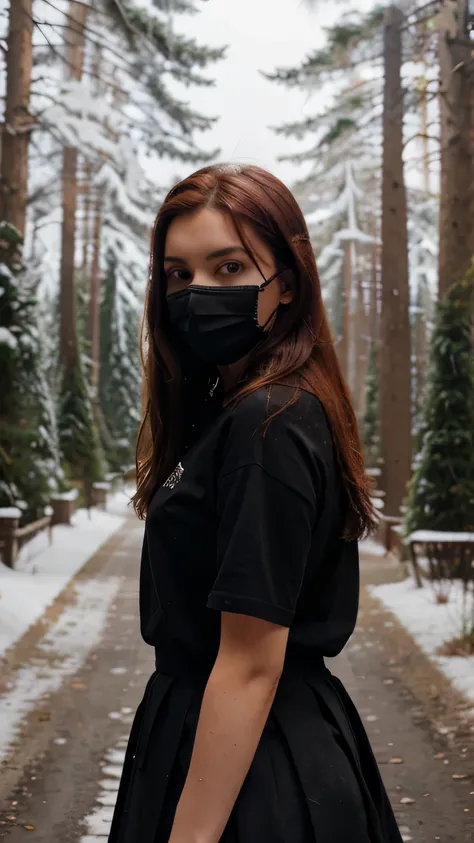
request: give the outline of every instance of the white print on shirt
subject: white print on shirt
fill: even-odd
[[[180,462],[171,474],[168,479],[164,483],[162,487],[172,489],[178,484],[181,479],[184,472],[184,468]]]

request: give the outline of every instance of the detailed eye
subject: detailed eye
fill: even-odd
[[[242,264],[237,261],[228,262],[221,267],[221,270],[226,270],[224,274],[228,274],[233,275],[238,274],[242,269]]]
[[[170,271],[167,276],[168,281],[172,279],[183,283],[187,283],[191,278],[191,273],[186,269],[182,269],[178,268]]]

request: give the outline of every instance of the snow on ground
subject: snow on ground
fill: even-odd
[[[386,551],[384,547],[381,543],[377,542],[374,539],[368,538],[360,542],[359,543],[359,552],[362,554],[367,554],[373,556],[386,556]]]
[[[125,734],[115,746],[107,752],[101,766],[99,788],[99,794],[96,799],[97,805],[91,813],[84,820],[88,833],[80,838],[80,843],[104,843],[109,834],[114,809],[117,797],[119,784],[129,735]],[[127,725],[131,718],[120,717]]]
[[[397,618],[427,655],[461,693],[474,704],[474,656],[466,657],[444,657],[437,655],[437,651],[443,644],[460,636],[462,632],[462,619],[467,620],[473,616],[472,607],[463,603],[462,584],[458,581],[449,582],[443,592],[450,597],[446,604],[436,602],[435,590],[428,584],[418,589],[413,579],[409,578],[401,582],[371,587],[370,591],[372,595],[380,600]]]
[[[13,571],[0,563],[0,656],[25,633],[30,626],[35,623],[63,589],[88,560],[122,525],[130,510],[127,506],[130,499],[130,490],[119,492],[109,498],[106,512],[98,509],[78,510],[73,517],[73,526],[56,525],[53,529],[53,541],[50,547],[46,531],[40,534],[23,547]]]
[[[66,677],[73,676],[82,666],[90,650],[100,642],[109,609],[121,585],[120,577],[110,577],[101,580],[95,579],[77,583],[74,588],[77,602],[67,607],[37,647],[41,655],[36,657],[33,663],[20,667],[10,682],[6,683],[6,690],[0,697],[0,759],[4,758],[20,730],[26,716],[60,687]]]

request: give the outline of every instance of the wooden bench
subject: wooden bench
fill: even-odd
[[[424,577],[434,580],[460,579],[464,582],[474,581],[474,533],[462,533],[419,530],[411,534],[408,539],[410,550],[410,557],[417,586],[422,587]],[[426,569],[420,562],[421,558],[427,561]]]

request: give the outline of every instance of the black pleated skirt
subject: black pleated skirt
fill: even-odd
[[[294,665],[285,668],[270,715],[255,756],[220,843],[401,843],[401,837],[366,734],[355,707],[340,681],[330,673],[322,662],[310,666]],[[175,676],[158,671],[152,675],[136,715],[130,738],[108,843],[167,843],[176,809],[189,766],[204,684],[185,675]]]

